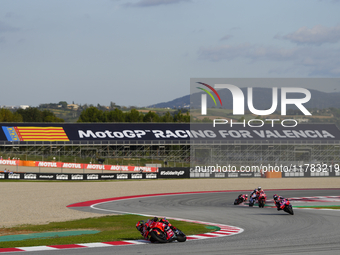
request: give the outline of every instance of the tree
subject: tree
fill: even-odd
[[[104,112],[104,113],[106,116],[107,123],[108,122],[125,122],[126,115],[119,109],[117,108],[113,110],[108,112]]]
[[[22,116],[16,112],[14,113],[8,109],[1,108],[0,111],[0,122],[22,122],[23,120]]]
[[[114,102],[111,101],[110,104],[110,109],[112,110],[116,107]]]
[[[45,110],[41,112],[42,116],[43,122],[64,122],[64,119],[59,118],[52,112],[48,110]]]
[[[21,115],[22,115],[24,123],[25,122],[43,122],[43,118],[41,112],[38,108],[34,107],[28,107],[30,108],[22,109],[18,109],[17,112],[18,113]]]
[[[16,113],[21,115],[22,117],[23,122],[64,122],[64,120],[55,116],[55,114],[49,110],[44,110],[42,111],[37,108],[33,107],[28,107],[30,108],[22,109],[18,109],[16,112]]]
[[[127,113],[126,117],[126,121],[129,122],[142,122],[143,120],[143,115],[139,113],[136,109],[131,109],[130,113]]]
[[[172,116],[169,111],[167,112],[166,112],[164,116],[161,117],[161,121],[164,122],[173,122],[174,121]]]
[[[159,115],[154,112],[150,111],[145,115],[144,114],[143,122],[159,122],[160,120],[160,119]]]
[[[179,110],[174,116],[174,122],[190,122],[190,116],[188,110],[185,115],[183,115],[181,110]]]
[[[60,100],[59,105],[62,105],[62,108],[66,109],[68,104],[66,101],[61,101]]]
[[[106,119],[102,110],[100,110],[93,106],[91,106],[81,112],[80,116],[77,122],[106,122]]]

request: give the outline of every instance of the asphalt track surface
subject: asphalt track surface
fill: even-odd
[[[234,206],[233,201],[240,192],[218,192],[213,193],[187,194],[139,198],[115,201],[98,204],[92,208],[84,207],[75,209],[103,213],[129,212],[134,213],[197,220],[230,225],[240,227],[245,230],[241,234],[223,237],[189,241],[184,243],[154,244],[107,247],[103,248],[74,249],[57,251],[25,252],[25,254],[97,254],[103,255],[110,254],[241,254],[307,254],[311,255],[322,254],[340,254],[340,210],[322,210],[294,209],[294,216],[290,215],[282,211],[278,211],[274,208],[264,208],[241,206]],[[336,196],[340,196],[340,189],[330,189],[328,190],[296,190],[266,191],[269,199],[275,193],[285,197]]]

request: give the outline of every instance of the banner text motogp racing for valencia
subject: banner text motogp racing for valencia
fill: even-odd
[[[98,142],[103,141],[135,141],[178,141],[176,142],[193,140],[216,141],[239,140],[273,140],[324,141],[340,141],[340,130],[333,124],[300,124],[294,127],[287,125],[282,126],[280,122],[274,122],[270,124],[265,124],[257,127],[244,125],[235,123],[232,126],[228,125],[221,125],[203,124],[147,123],[138,123],[134,124],[130,123],[108,124],[54,124],[12,123],[8,124],[3,123],[0,132],[0,141],[15,142],[23,143],[28,142],[38,142],[45,141],[57,142],[55,134],[45,132],[42,139],[37,132],[31,140],[23,139],[19,139],[15,136],[11,136],[7,131],[10,127],[20,131],[24,127],[36,130],[44,130],[43,127],[51,129],[56,129],[61,130],[63,139],[58,140],[67,143],[74,141],[94,141]]]

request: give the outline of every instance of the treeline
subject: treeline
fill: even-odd
[[[160,115],[154,112],[150,111],[148,113],[144,114],[134,109],[124,112],[117,108],[113,110],[103,110],[96,108],[98,107],[91,106],[82,111],[77,122],[87,123],[96,122],[190,122],[190,116],[188,110],[185,114],[180,110],[172,114],[169,111],[162,115]],[[64,119],[56,117],[56,116],[52,111],[48,110],[42,110],[32,107],[24,109],[19,109],[15,111],[12,111],[8,109],[0,108],[0,122],[64,122]]]
[[[38,108],[30,107],[29,108],[23,109],[19,109],[13,112],[11,110],[2,108],[0,110],[0,122],[64,122],[64,120],[60,118],[56,117],[54,113],[48,110],[39,110]]]
[[[190,116],[188,111],[184,115],[180,110],[174,113],[173,115],[168,112],[161,116],[154,112],[150,111],[145,114],[141,113],[135,109],[132,109],[128,112],[124,112],[117,108],[113,110],[108,111],[104,111],[99,109],[95,107],[89,107],[81,112],[80,116],[77,122],[190,122]]]

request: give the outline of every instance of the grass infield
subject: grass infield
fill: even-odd
[[[74,230],[93,230],[100,231],[99,233],[78,235],[74,236],[50,236],[46,235],[46,237],[26,240],[0,242],[0,248],[23,247],[35,246],[54,245],[73,244],[99,242],[106,242],[126,240],[132,240],[141,239],[142,237],[134,225],[140,220],[146,220],[151,217],[132,215],[114,215],[112,216],[107,216],[70,221],[62,222],[54,222],[43,225],[26,225],[10,228],[0,228],[0,236],[19,235],[37,233],[60,232]],[[218,230],[217,227],[199,224],[180,221],[170,220],[172,224],[183,231],[187,235],[199,234]]]

